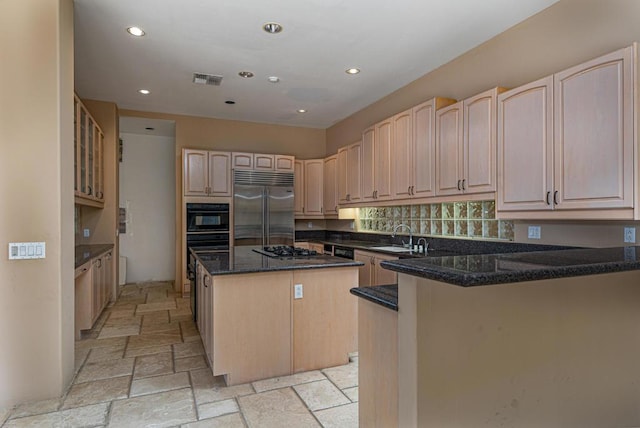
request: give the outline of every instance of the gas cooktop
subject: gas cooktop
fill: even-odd
[[[278,257],[282,258],[289,257],[308,257],[317,256],[318,253],[314,250],[290,246],[266,246],[259,249],[252,249],[256,252],[270,257]]]

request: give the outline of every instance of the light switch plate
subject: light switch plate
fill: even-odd
[[[90,237],[90,229],[84,229],[83,232],[83,236],[86,238]]]
[[[541,239],[541,226],[529,226],[528,229],[528,238],[531,239]]]
[[[9,243],[8,248],[9,260],[34,259],[41,259],[46,258],[46,246],[45,242],[19,242],[17,243]]]

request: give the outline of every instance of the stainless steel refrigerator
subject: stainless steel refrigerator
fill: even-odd
[[[234,203],[233,207],[234,229],[234,246],[255,245],[261,246],[284,245],[294,245],[294,198],[293,185],[294,177],[292,173],[255,171],[235,170],[234,175]]]

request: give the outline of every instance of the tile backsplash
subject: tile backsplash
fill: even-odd
[[[490,200],[486,201],[474,201],[381,207],[372,207],[358,208],[358,231],[369,232],[391,233],[396,225],[404,223],[412,227],[414,235],[472,238],[495,239],[513,241],[514,237],[514,225],[512,220],[496,220],[495,215],[495,201]],[[406,229],[399,232],[406,235]]]

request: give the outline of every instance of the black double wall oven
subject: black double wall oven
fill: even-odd
[[[205,259],[227,254],[229,250],[229,233],[230,229],[229,216],[229,204],[215,203],[186,203],[186,240],[188,267],[188,273],[190,284],[191,310],[195,321],[197,314],[196,259],[189,253],[190,249],[198,254],[200,258]]]

